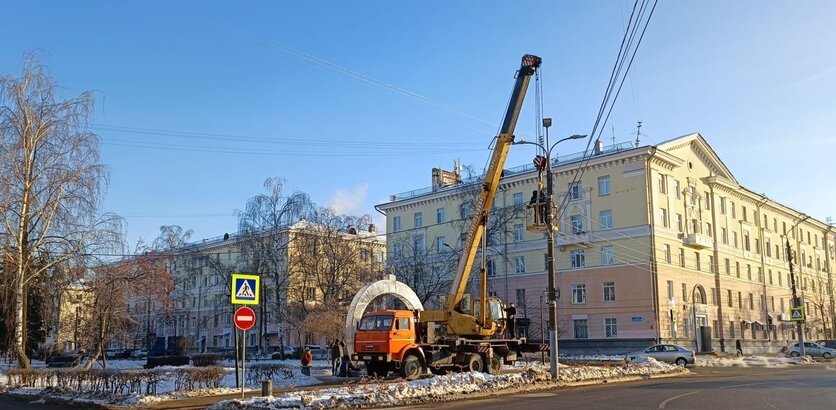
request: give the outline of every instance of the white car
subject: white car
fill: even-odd
[[[805,354],[809,356],[816,357],[821,357],[825,359],[830,359],[836,356],[836,349],[825,347],[817,343],[805,342],[804,344],[805,350]],[[793,357],[799,357],[801,354],[800,348],[798,343],[796,343],[790,347],[788,354]]]
[[[631,361],[641,357],[652,357],[656,360],[669,363],[673,363],[680,366],[684,366],[695,363],[695,352],[678,345],[668,344],[657,344],[640,351],[628,353],[625,357],[625,361]]]

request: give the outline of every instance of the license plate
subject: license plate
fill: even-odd
[[[373,358],[370,356],[363,356],[363,360],[370,360]]]

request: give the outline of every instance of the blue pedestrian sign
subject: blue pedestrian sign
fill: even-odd
[[[231,298],[232,304],[249,305],[258,305],[259,303],[260,276],[247,274],[232,274]]]

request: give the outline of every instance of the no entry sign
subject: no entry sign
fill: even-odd
[[[234,322],[237,328],[243,330],[247,330],[253,327],[255,323],[255,313],[251,308],[247,307],[241,307],[237,309],[234,315]]]

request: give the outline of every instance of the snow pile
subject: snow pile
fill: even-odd
[[[763,356],[746,356],[744,357],[697,357],[695,365],[699,367],[747,367],[754,366],[776,368],[812,362],[809,357],[785,357]]]
[[[579,361],[602,362],[621,362],[625,359],[624,355],[613,355],[595,354],[590,355],[563,355],[559,356],[560,360],[568,362],[573,361]]]
[[[551,381],[549,368],[539,365],[531,367],[520,373],[510,373],[495,376],[477,372],[463,373],[432,377],[409,382],[401,381],[394,383],[367,384],[330,388],[314,391],[302,391],[290,392],[274,397],[258,397],[245,400],[229,400],[220,402],[208,408],[213,410],[254,409],[375,407],[382,406],[400,406],[442,400],[449,400],[457,395],[532,387],[538,384],[545,387],[554,387],[560,384]],[[645,376],[656,374],[685,373],[689,371],[678,366],[661,363],[653,359],[648,359],[626,366],[560,366],[561,383],[570,382],[616,379],[634,376]]]

